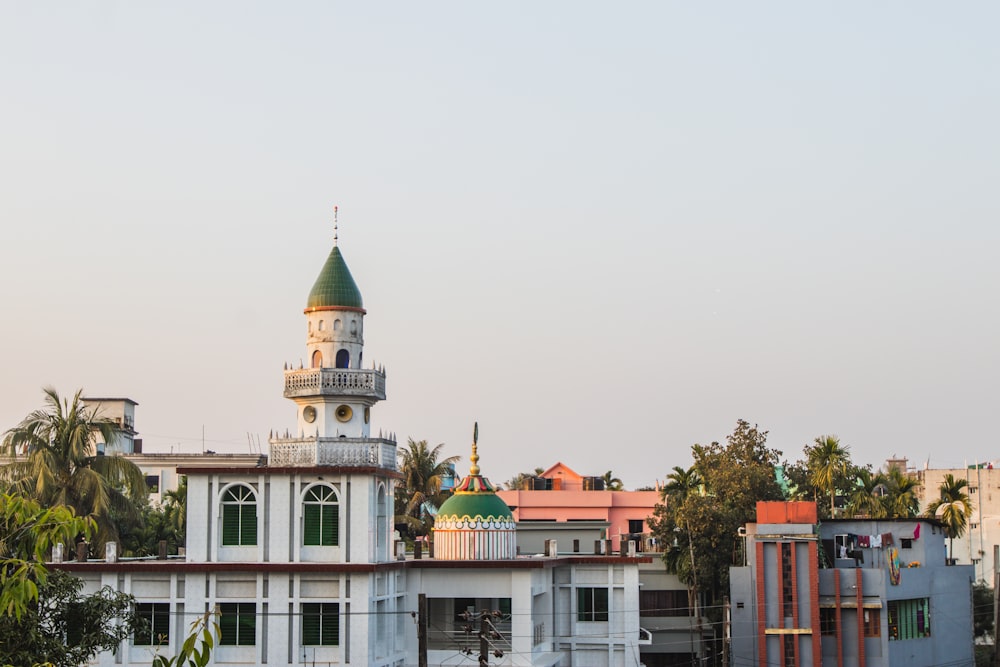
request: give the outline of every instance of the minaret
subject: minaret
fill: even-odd
[[[297,404],[297,428],[291,439],[330,438],[366,439],[370,437],[370,409],[377,401],[385,399],[385,373],[378,368],[363,369],[363,323],[365,312],[361,295],[339,248],[335,221],[334,245],[311,290],[304,311],[307,323],[306,341],[307,363],[301,368],[286,368],[284,396]],[[316,464],[325,464],[324,457],[317,453]]]

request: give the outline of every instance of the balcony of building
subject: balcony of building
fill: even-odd
[[[385,400],[385,373],[381,370],[370,369],[318,368],[286,370],[284,374],[284,397],[291,398],[313,396],[355,396],[381,400]]]

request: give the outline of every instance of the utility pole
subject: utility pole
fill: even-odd
[[[427,644],[427,631],[428,627],[427,610],[427,599],[425,594],[422,593],[418,595],[418,611],[417,626],[418,648],[418,667],[428,667]]]
[[[1000,562],[1000,545],[993,545],[993,578],[994,626],[993,630],[994,638],[994,667],[1000,667],[1000,650],[998,650],[997,639],[1000,635],[997,624],[1000,617]]]
[[[488,655],[489,651],[489,644],[487,632],[488,625],[491,625],[489,618],[489,611],[483,610],[480,614],[479,643],[479,663],[480,667],[488,667],[489,663]]]
[[[723,611],[723,635],[722,639],[723,643],[722,649],[723,657],[723,667],[729,667],[729,646],[730,624],[730,602],[728,596],[724,596]]]

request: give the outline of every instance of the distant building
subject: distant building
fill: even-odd
[[[653,556],[652,562],[640,564],[639,623],[648,639],[639,646],[641,661],[648,667],[666,667],[674,665],[689,665],[705,654],[704,642],[713,636],[710,621],[693,617],[687,587],[676,576],[667,572],[662,558],[662,548],[651,535],[648,520],[661,497],[660,491],[611,491],[605,489],[603,477],[583,477],[560,461],[536,477],[524,478],[522,489],[498,491],[498,495],[512,508],[517,525],[517,541],[522,554],[545,553],[548,540],[555,540],[559,553],[572,554],[607,550],[609,544],[611,551],[632,550],[639,554]]]
[[[954,540],[952,556],[958,564],[974,565],[976,581],[992,582],[994,569],[993,546],[1000,544],[1000,470],[991,462],[961,468],[916,470],[915,474],[921,485],[920,494],[921,509],[925,509],[929,504],[940,497],[939,489],[946,475],[951,474],[956,479],[967,480],[966,492],[969,497],[972,511],[965,532]]]
[[[630,540],[635,541],[638,551],[655,550],[647,522],[653,508],[661,500],[659,491],[612,491],[604,489],[604,478],[581,476],[560,461],[538,476],[526,478],[522,489],[498,491],[498,495],[514,510],[515,520],[526,529],[529,522],[557,521],[604,526],[606,530],[605,537],[611,540],[613,549],[618,550]]]
[[[974,664],[971,589],[973,574],[971,566],[947,566],[944,556],[944,534],[939,522],[927,519],[889,520],[827,520],[818,525],[815,502],[761,502],[757,504],[757,522],[745,526],[746,566],[731,568],[731,643],[733,664],[846,667],[934,667],[943,665],[970,666]]]
[[[136,438],[137,433],[135,429],[135,408],[139,404],[130,398],[108,398],[82,397],[81,401],[86,408],[95,411],[96,417],[110,420],[115,426],[115,436],[111,442],[104,443],[99,433],[95,442],[96,454],[131,454],[135,452],[141,452],[142,441]]]

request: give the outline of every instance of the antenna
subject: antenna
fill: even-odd
[[[338,206],[334,205],[334,245],[337,246],[338,244],[339,229],[338,222]]]

